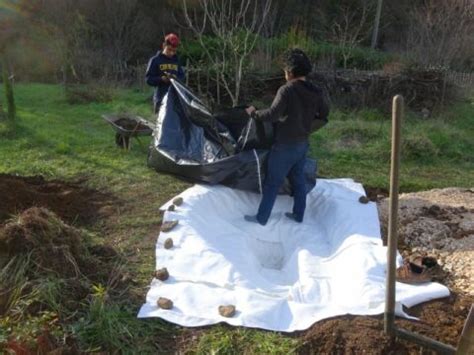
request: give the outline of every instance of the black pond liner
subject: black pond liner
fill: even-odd
[[[232,188],[257,192],[261,192],[263,182],[265,178],[266,164],[273,137],[273,124],[257,122],[248,116],[245,111],[245,106],[236,107],[213,114],[191,90],[176,80],[172,80],[169,91],[162,101],[148,155],[148,165],[157,171],[175,175],[196,183],[221,184]],[[316,184],[317,165],[315,160],[307,159],[305,167],[306,184],[308,193]],[[287,179],[280,190],[282,194],[291,194],[291,187]]]

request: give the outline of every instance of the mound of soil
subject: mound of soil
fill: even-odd
[[[413,193],[400,194],[399,207],[398,228],[399,234],[398,243],[399,251],[405,259],[415,253],[436,258],[442,269],[441,277],[434,280],[446,285],[453,290],[474,296],[474,241],[474,200],[472,190],[460,188],[445,188]],[[382,231],[385,240],[387,235],[388,219],[388,199],[384,199],[378,202]]]
[[[0,200],[2,201],[0,205],[0,224],[13,216],[26,209],[34,206],[46,208],[56,213],[60,218],[69,223],[73,224],[86,225],[93,224],[99,217],[107,215],[113,209],[114,199],[109,195],[85,187],[78,183],[68,183],[58,180],[46,181],[42,176],[26,177],[22,177],[4,174],[0,174]]]
[[[121,270],[115,270],[114,266],[119,256],[112,247],[104,245],[92,245],[84,232],[65,223],[53,212],[43,207],[32,207],[20,213],[18,217],[0,226],[0,265],[2,272],[0,276],[0,318],[6,319],[13,314],[18,318],[16,307],[20,304],[22,322],[29,316],[36,320],[44,312],[61,310],[58,317],[63,322],[62,317],[78,311],[91,292],[92,285],[106,284],[110,287],[125,287],[122,281],[123,274]],[[47,326],[45,326],[44,334],[32,339],[37,341],[26,341],[30,335],[25,334],[17,338],[11,337],[6,347],[16,353],[29,354],[38,353],[71,353],[75,345],[74,340],[71,348],[58,341],[56,337],[51,335]],[[43,290],[42,284],[53,285],[47,297]],[[54,349],[66,350],[66,352],[55,352]],[[5,345],[0,341],[0,348]],[[53,303],[55,308],[51,308]]]
[[[44,208],[34,207],[23,211],[14,222],[12,221],[0,228],[0,249],[3,253],[7,253],[9,258],[22,254],[25,255],[31,253],[31,257],[35,264],[42,270],[54,272],[64,278],[77,276],[81,273],[80,266],[86,264],[84,258],[86,254],[86,250],[82,242],[82,236],[78,230],[64,223],[52,212]]]
[[[354,316],[344,316],[318,322],[303,334],[303,347],[299,349],[301,354],[311,353],[332,354],[359,354],[363,353],[384,354],[423,354],[419,345],[401,340],[391,341],[383,332],[384,325],[383,316],[372,317]],[[423,335],[456,347],[460,335],[471,305],[474,298],[453,294],[449,298],[433,301],[416,306],[407,310],[409,314],[420,318],[419,322],[396,318],[396,324],[399,328]]]
[[[124,118],[119,118],[118,120],[114,121],[115,124],[125,129],[130,131],[134,131],[149,130],[150,128],[142,123],[126,117],[122,117]]]
[[[364,186],[364,188],[366,192],[367,198],[371,201],[375,202],[383,199],[388,197],[389,196],[389,192],[388,190],[383,188],[375,187]]]

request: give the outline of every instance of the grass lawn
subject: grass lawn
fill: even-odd
[[[20,84],[15,87],[18,118],[15,124],[15,134],[9,133],[5,125],[0,125],[0,173],[18,174],[23,176],[42,175],[47,178],[69,180],[86,177],[86,184],[96,189],[109,191],[122,202],[109,222],[96,224],[87,231],[94,240],[112,245],[124,257],[120,267],[127,269],[133,281],[126,294],[107,297],[107,285],[95,285],[82,307],[73,314],[61,314],[62,309],[53,309],[37,317],[16,318],[15,322],[7,316],[0,318],[0,346],[13,337],[29,337],[58,315],[63,321],[55,325],[60,340],[63,333],[71,337],[83,351],[97,351],[135,353],[171,352],[177,349],[190,353],[258,353],[286,354],[297,351],[302,340],[296,336],[281,335],[273,332],[236,328],[220,325],[198,330],[184,329],[157,319],[137,320],[136,315],[145,295],[154,267],[154,247],[161,220],[159,205],[191,185],[170,176],[157,173],[146,167],[146,160],[149,138],[141,139],[142,146],[134,142],[131,151],[124,152],[115,147],[113,130],[100,116],[105,113],[130,112],[152,119],[148,93],[130,89],[116,89],[113,100],[107,103],[68,104],[61,86],[40,84]],[[472,99],[461,102],[435,117],[424,120],[412,114],[407,114],[404,122],[401,182],[401,191],[412,191],[452,186],[472,187],[474,179],[474,103]],[[318,158],[321,177],[350,177],[372,187],[388,188],[390,161],[390,116],[376,111],[343,112],[335,110],[331,115],[329,125],[312,137],[311,155]]]

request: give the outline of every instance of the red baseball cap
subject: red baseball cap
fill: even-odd
[[[179,44],[180,41],[178,36],[177,35],[173,33],[170,33],[166,35],[164,40],[166,45],[169,45],[175,48],[177,48]]]

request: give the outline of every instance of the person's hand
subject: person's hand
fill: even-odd
[[[164,83],[169,83],[170,81],[169,77],[167,75],[163,75],[161,78]]]
[[[257,110],[256,109],[254,106],[250,106],[244,110],[246,111],[248,115],[250,115]]]

